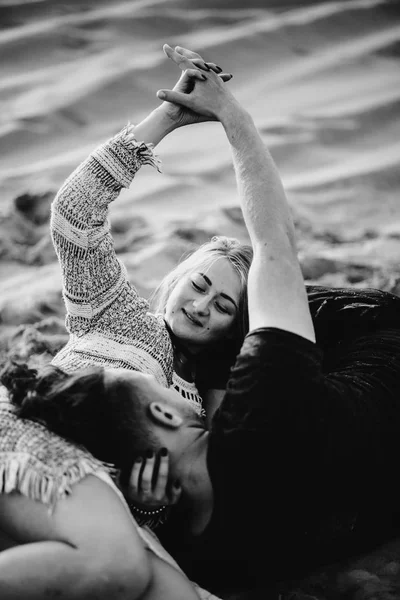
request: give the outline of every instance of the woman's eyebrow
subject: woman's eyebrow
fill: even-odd
[[[211,286],[212,284],[211,280],[203,273],[200,272],[199,274],[200,274],[208,285]]]
[[[237,310],[238,308],[238,307],[235,301],[228,295],[221,291],[220,296],[229,301],[234,305]],[[212,281],[203,273],[199,273],[199,275],[201,275],[207,284],[210,286],[212,285]]]
[[[222,292],[221,291],[220,296],[229,301],[234,305],[237,310],[238,308],[238,307],[235,301],[228,295]]]

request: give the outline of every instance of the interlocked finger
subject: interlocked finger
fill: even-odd
[[[197,69],[185,69],[184,74],[193,79],[202,80],[202,81],[206,80],[206,75],[199,70]]]
[[[211,72],[205,69],[200,71],[201,67],[198,69],[185,69],[182,74],[181,78],[186,75],[192,79],[196,79],[204,82],[207,78],[205,74]],[[218,76],[222,81],[226,82],[232,79],[233,75],[229,73],[219,73]]]
[[[222,73],[218,75],[220,77],[222,81],[226,82],[232,79],[233,75],[229,73]]]
[[[222,68],[212,62],[205,62],[206,68],[207,66],[209,70],[212,70],[218,74],[222,73]]]
[[[174,51],[189,59],[197,67],[203,70],[212,70],[219,75],[224,70],[213,62],[207,62],[197,53],[187,49],[180,46],[176,46]]]
[[[198,59],[194,59],[190,61],[192,62],[192,64],[198,68],[206,72],[213,71],[225,82],[230,80],[233,76],[232,74],[222,72],[222,69],[216,65],[214,67],[210,67],[207,65],[214,65],[214,63],[207,63],[202,60]]]
[[[222,74],[222,69],[214,63],[206,62],[204,60],[200,59],[192,59],[191,62],[197,67],[205,71],[211,71],[211,70],[218,74]]]
[[[179,46],[175,46],[175,51],[180,54],[191,60],[200,59],[203,63],[204,61],[200,54],[186,48]]]
[[[164,44],[163,49],[165,54],[179,66],[183,70],[193,68],[193,64],[192,61],[182,54],[179,53],[167,44]]]
[[[198,68],[207,72],[211,70],[207,65],[203,59],[188,59],[191,60],[192,64]]]

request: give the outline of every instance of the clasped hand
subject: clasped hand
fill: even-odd
[[[232,78],[231,74],[225,73],[214,63],[207,62],[197,53],[185,48],[178,46],[174,49],[166,43],[163,47],[164,52],[183,72],[179,80],[172,90],[162,89],[157,92],[157,96],[165,101],[160,107],[173,123],[174,128],[180,127],[191,124],[213,120],[221,120],[222,112],[228,108],[229,104],[236,101],[224,84]]]

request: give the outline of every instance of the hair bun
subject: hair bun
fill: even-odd
[[[37,383],[37,372],[35,369],[29,368],[27,364],[21,364],[13,361],[9,361],[2,370],[0,374],[0,381],[7,389],[14,404],[21,405],[29,393],[35,391]]]

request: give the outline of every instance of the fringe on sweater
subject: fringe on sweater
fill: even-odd
[[[50,431],[42,424],[26,419],[19,418],[13,405],[2,392],[0,396],[0,494],[9,494],[13,492],[17,492],[33,500],[43,502],[52,513],[58,501],[71,493],[73,485],[77,483],[89,475],[94,475],[106,479],[116,476],[117,472],[112,466],[97,459],[84,449],[71,443]]]
[[[33,459],[29,454],[0,452],[0,494],[9,494],[16,491],[30,499],[44,503],[53,511],[58,501],[71,493],[72,486],[89,475],[98,475],[99,467],[95,468],[91,461],[82,459],[77,464],[73,464],[68,467],[61,467],[51,474],[43,473],[41,469],[41,462]]]

